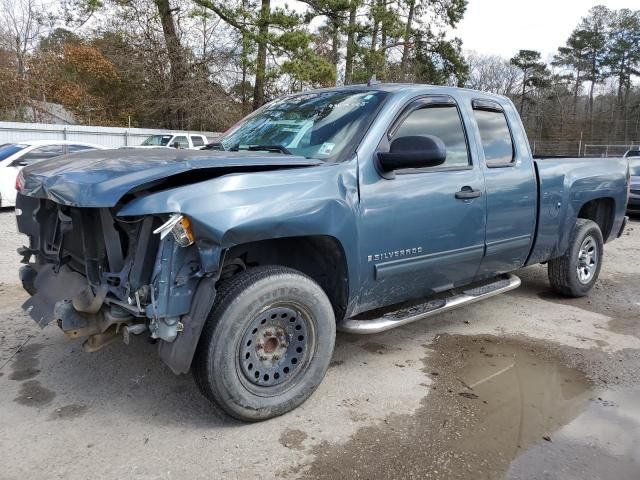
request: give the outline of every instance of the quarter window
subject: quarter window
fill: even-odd
[[[507,121],[504,112],[500,111],[475,109],[474,112],[475,117],[480,133],[486,163],[488,167],[504,166],[512,164],[514,160],[514,151],[512,139]]]
[[[435,105],[413,111],[398,128],[392,140],[407,136],[433,135],[441,139],[445,143],[447,155],[445,163],[437,167],[427,169],[457,168],[468,167],[470,163],[464,129],[457,107],[453,105]]]
[[[191,136],[192,143],[194,147],[203,146],[205,145],[205,143],[202,136]]]

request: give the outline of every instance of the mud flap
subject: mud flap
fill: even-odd
[[[187,373],[190,369],[191,363],[203,328],[215,300],[216,291],[214,278],[204,277],[199,283],[193,299],[189,313],[183,316],[181,320],[184,326],[183,330],[173,342],[159,341],[159,355],[175,374]]]

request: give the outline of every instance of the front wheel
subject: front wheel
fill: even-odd
[[[557,292],[570,297],[581,297],[587,295],[597,281],[601,269],[603,254],[603,238],[600,228],[595,222],[585,219],[577,219],[566,253],[561,257],[548,261],[548,275],[551,285]]]
[[[267,266],[247,270],[225,281],[218,292],[216,300],[202,333],[192,366],[195,380],[203,394],[230,415],[244,421],[258,421],[281,415],[300,405],[313,393],[325,376],[333,352],[335,337],[335,320],[332,306],[325,293],[316,282],[301,273],[291,269],[277,266]]]

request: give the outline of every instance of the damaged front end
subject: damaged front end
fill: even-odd
[[[63,205],[50,200],[18,194],[16,210],[18,229],[29,237],[29,246],[19,250],[24,264],[19,273],[25,289],[32,295],[22,306],[42,328],[54,320],[69,338],[87,337],[83,345],[86,351],[96,351],[121,336],[127,344],[130,336],[146,332],[154,339],[160,339],[160,355],[176,373],[187,372],[202,325],[215,295],[213,278],[206,278],[201,265],[200,256],[188,219],[181,215],[153,215],[138,217],[117,218],[112,208],[86,208]],[[184,343],[175,341],[186,328]],[[201,290],[199,302],[195,296],[197,288]],[[200,305],[202,312],[194,311]]]

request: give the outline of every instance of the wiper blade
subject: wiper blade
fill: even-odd
[[[281,153],[289,155],[292,155],[292,152],[288,150],[285,146],[278,144],[276,145],[254,145],[248,146],[247,150],[252,151],[265,151],[275,153]]]
[[[213,142],[208,144],[201,148],[201,150],[218,150],[225,151],[224,145],[220,142]]]

